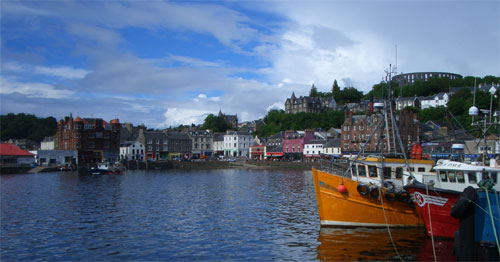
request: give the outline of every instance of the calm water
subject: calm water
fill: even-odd
[[[94,176],[79,176],[75,173],[66,172],[0,176],[1,192],[1,260],[175,260],[236,260],[254,261],[285,260],[300,261],[323,260],[397,260],[392,244],[385,229],[320,229],[311,171],[285,171],[233,170],[186,171],[128,171],[122,175]],[[425,229],[394,230],[393,235],[400,253],[407,260],[419,259],[419,254],[428,253]]]

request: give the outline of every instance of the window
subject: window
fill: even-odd
[[[456,174],[458,183],[465,183],[465,179],[463,171],[457,171],[457,173]]]
[[[347,134],[345,134],[344,137],[345,140],[348,140],[349,139],[349,135]]]
[[[390,179],[391,177],[391,167],[384,167],[383,174],[384,172],[384,178],[386,179]]]
[[[366,177],[366,166],[364,165],[358,165],[358,175],[364,177]]]
[[[370,165],[369,168],[369,176],[372,177],[377,177],[377,167],[373,165]]]
[[[456,175],[455,171],[448,171],[448,174],[449,182],[454,183],[456,182],[456,178],[455,173]]]
[[[447,180],[448,182],[447,175],[446,171],[439,171],[439,175],[442,182],[447,182]]]
[[[423,167],[418,167],[418,172],[425,172],[425,168]]]
[[[397,167],[396,170],[396,179],[401,179],[403,175],[403,168],[401,167]]]
[[[101,132],[96,132],[95,134],[95,138],[103,138],[103,133]]]
[[[349,131],[349,126],[345,125],[347,126],[344,126],[344,131]]]

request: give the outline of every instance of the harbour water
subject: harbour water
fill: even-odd
[[[81,176],[73,172],[66,172],[8,175],[0,176],[1,225],[0,260],[47,260],[51,261],[84,260],[145,260],[196,261],[231,260],[258,261],[281,260],[303,261],[328,260],[399,260],[386,229],[350,229],[328,228],[320,229],[313,183],[310,171],[292,171],[228,169],[215,170],[128,171],[121,175]],[[424,228],[391,230],[391,235],[399,254],[406,260],[434,259]]]

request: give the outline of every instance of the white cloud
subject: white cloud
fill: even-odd
[[[53,76],[65,79],[79,79],[83,78],[92,71],[81,69],[76,69],[71,67],[63,66],[55,67],[35,66],[35,73],[37,74],[41,74],[51,76]]]
[[[208,114],[206,110],[200,109],[196,109],[180,108],[174,107],[172,108],[167,108],[167,111],[164,113],[165,121],[164,123],[160,124],[160,126],[167,127],[174,126],[178,126],[182,124],[189,124],[193,123],[198,124],[202,123]]]
[[[16,93],[24,95],[31,98],[38,97],[38,98],[61,99],[68,99],[75,93],[71,90],[59,89],[54,87],[50,85],[42,83],[27,83],[12,81],[6,78],[0,76],[0,87],[1,85],[0,94],[4,95],[9,94],[14,94]]]

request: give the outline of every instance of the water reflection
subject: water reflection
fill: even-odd
[[[318,240],[318,259],[322,261],[372,261],[376,260],[383,261],[434,261],[433,248],[431,239],[426,237],[426,233],[424,228],[390,228],[390,236],[387,228],[321,228]],[[434,244],[437,261],[451,261],[456,260],[452,253],[453,240],[434,239]]]
[[[340,261],[381,260],[400,260],[397,256],[387,229],[385,228],[321,228],[318,240],[321,243],[318,248],[318,259],[325,261]],[[411,229],[391,229],[391,235],[398,252],[405,261],[411,260],[415,260],[415,255],[422,246],[425,240],[425,230],[422,228],[415,228]]]

